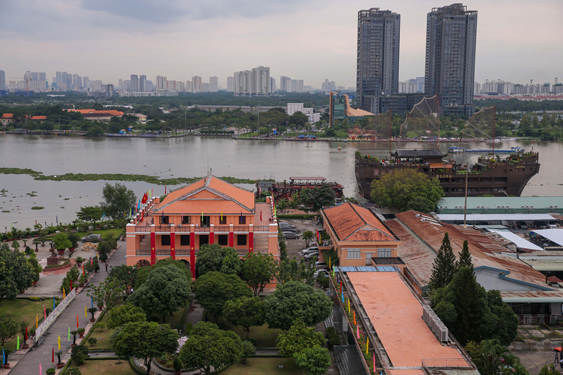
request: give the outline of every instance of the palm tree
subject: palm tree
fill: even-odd
[[[313,239],[314,237],[314,235],[312,231],[305,231],[302,236],[302,239],[306,241],[306,242],[307,247],[309,245],[309,241]]]
[[[501,345],[498,339],[491,339],[489,340],[483,340],[481,346],[482,344],[482,355],[483,355],[485,375],[496,375],[500,367],[505,365],[503,363],[504,358],[510,356],[510,354],[505,346]]]

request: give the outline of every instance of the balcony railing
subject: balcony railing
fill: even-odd
[[[181,224],[181,226],[175,226],[175,233],[189,233],[191,229],[191,224]],[[171,232],[171,228],[170,225],[155,225],[155,232],[164,233]],[[135,228],[135,232],[142,232],[151,233],[151,225],[137,225]],[[249,232],[251,226],[243,225],[237,225],[233,227],[233,231],[238,232]],[[230,232],[230,226],[224,225],[220,225],[218,226],[214,226],[214,232],[221,232],[226,233]],[[211,229],[212,228],[208,227],[194,226],[194,233],[210,233]],[[254,232],[269,232],[269,226],[254,226],[253,229]]]

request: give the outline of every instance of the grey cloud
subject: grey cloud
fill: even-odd
[[[161,24],[177,23],[181,18],[186,17],[197,20],[221,17],[226,18],[236,16],[255,18],[266,14],[291,12],[309,1],[287,0],[282,1],[274,0],[186,0],[122,0],[118,1],[112,0],[82,0],[81,4],[82,8],[106,13],[138,21]]]

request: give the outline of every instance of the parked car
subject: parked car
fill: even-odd
[[[319,253],[317,252],[312,252],[303,256],[303,258],[305,261],[309,261],[314,258],[318,258],[319,257]]]
[[[325,269],[320,269],[316,271],[315,270],[314,276],[315,280],[319,275],[325,276],[323,277],[327,277],[329,276],[329,272]]]
[[[534,221],[534,227],[538,229],[548,229],[549,227],[547,223],[542,221]]]
[[[518,221],[516,224],[519,229],[527,229],[528,227],[528,225],[523,221]]]
[[[301,253],[303,255],[308,255],[306,254],[313,252],[317,252],[318,254],[319,250],[318,247],[314,246],[315,247],[310,247],[302,250]]]
[[[298,230],[294,228],[284,227],[285,228],[281,228],[282,232],[291,232],[296,233],[300,232]]]
[[[293,224],[292,224],[285,222],[280,222],[277,224],[281,227],[288,227],[295,228],[297,227]]]
[[[317,261],[315,264],[315,268],[320,269],[328,269],[328,266],[326,262],[321,261]]]
[[[287,231],[283,231],[282,233],[285,239],[298,239],[300,235],[294,232]]]
[[[91,234],[87,236],[81,238],[81,240],[83,243],[90,242],[100,242],[102,239],[102,235],[98,234]]]

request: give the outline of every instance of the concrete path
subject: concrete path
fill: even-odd
[[[32,348],[17,364],[10,373],[12,375],[18,375],[37,374],[39,370],[39,364],[41,364],[44,374],[49,367],[55,367],[55,364],[51,361],[53,348],[58,352],[58,345],[57,343],[59,335],[61,339],[61,349],[64,353],[61,358],[63,362],[67,362],[70,358],[70,343],[67,339],[68,333],[68,328],[75,330],[78,315],[80,328],[85,328],[89,322],[89,316],[85,318],[85,306],[91,307],[91,299],[86,294],[87,286],[77,295],[75,299],[66,309],[46,333],[44,341],[37,347]],[[114,266],[125,264],[126,245],[124,241],[118,241],[118,248],[107,262],[110,266]],[[100,270],[94,276],[88,285],[96,285],[105,280],[107,275],[104,263],[100,263]],[[32,340],[29,340],[29,344],[32,345]]]

